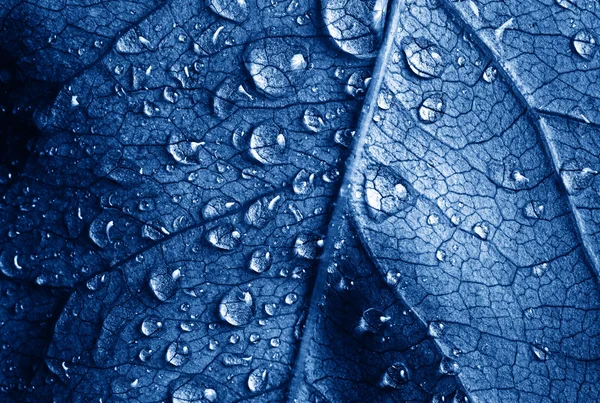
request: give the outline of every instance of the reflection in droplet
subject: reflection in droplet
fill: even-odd
[[[367,71],[357,71],[350,75],[346,87],[346,93],[354,97],[356,97],[365,94],[371,79],[370,73]]]
[[[296,238],[294,246],[294,251],[297,256],[307,259],[314,259],[317,257],[319,248],[323,245],[323,240],[315,234],[309,233],[300,233]]]
[[[483,80],[488,83],[492,83],[496,80],[498,73],[497,69],[493,65],[489,65],[484,71],[482,75]]]
[[[304,169],[301,169],[296,175],[293,180],[292,185],[293,190],[295,194],[304,195],[311,193],[313,189],[314,174],[308,172]]]
[[[445,375],[458,375],[461,371],[461,369],[459,365],[456,361],[452,359],[447,357],[443,357],[440,363],[440,367],[439,368],[441,373]]]
[[[174,278],[170,275],[162,272],[152,273],[149,280],[149,284],[152,291],[156,298],[161,301],[165,301],[175,295],[177,290],[177,284]]]
[[[305,127],[312,132],[316,133],[322,130],[325,125],[323,118],[318,110],[315,107],[311,106],[305,110],[302,121]]]
[[[211,220],[225,215],[229,213],[233,210],[239,207],[239,203],[230,197],[226,196],[218,196],[211,199],[206,203],[202,209],[202,215],[205,220]]]

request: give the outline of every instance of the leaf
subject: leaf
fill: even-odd
[[[393,1],[388,12],[383,2],[193,2],[174,1],[136,5],[117,1],[95,5],[88,11],[59,4],[28,5],[18,3],[0,13],[11,35],[2,39],[3,50],[14,53],[15,80],[40,79],[32,88],[47,88],[33,117],[40,130],[17,179],[6,184],[0,268],[8,288],[20,283],[17,294],[32,323],[23,323],[24,312],[2,312],[4,325],[30,341],[22,346],[12,337],[2,356],[15,369],[2,390],[18,400],[111,401],[432,401],[594,401],[597,353],[596,228],[596,95],[595,76],[595,16],[584,4],[502,4],[477,2]],[[49,31],[62,32],[54,47],[39,44]],[[110,10],[134,9],[136,17],[108,18]],[[86,52],[98,37],[106,38],[97,51]],[[27,21],[53,21],[29,30]],[[65,81],[56,95],[47,83]],[[80,60],[67,51],[83,45]],[[16,298],[13,290],[3,298],[10,307]],[[553,61],[537,68],[536,59]]]

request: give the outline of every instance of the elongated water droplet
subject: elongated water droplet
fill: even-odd
[[[396,362],[389,367],[384,374],[381,383],[382,387],[388,387],[396,389],[402,385],[407,383],[409,379],[409,373],[407,368],[404,363],[400,362]]]
[[[180,341],[175,341],[168,346],[166,354],[166,359],[168,363],[172,365],[177,367],[181,366],[185,364],[190,360],[191,356],[191,351],[189,347],[186,342]]]
[[[157,334],[163,327],[163,322],[158,317],[154,316],[149,316],[142,321],[141,328],[141,332],[146,336],[151,336]]]
[[[244,326],[248,324],[253,320],[255,313],[255,309],[252,296],[249,291],[244,291],[237,287],[235,287],[222,298],[219,307],[219,313],[221,318],[228,323],[234,326]]]
[[[268,371],[263,368],[257,368],[249,374],[247,382],[248,387],[251,392],[255,393],[259,393],[263,391],[267,388],[268,380]]]
[[[445,106],[442,94],[434,94],[425,98],[419,108],[419,117],[423,122],[428,123],[433,123],[439,120],[443,115],[445,111]]]
[[[292,186],[295,194],[304,195],[311,193],[313,189],[314,174],[309,173],[305,169],[301,169],[297,174],[293,180]]]
[[[261,247],[253,251],[250,260],[249,265],[249,269],[257,273],[261,273],[267,271],[271,267],[272,261],[272,257],[269,249],[265,247]]]
[[[593,59],[596,53],[598,45],[598,41],[592,31],[585,29],[580,31],[574,36],[572,41],[572,45],[575,51],[578,55],[584,59],[589,60]]]
[[[222,17],[226,19],[231,20],[237,22],[242,22],[248,18],[248,8],[247,4],[245,0],[207,0],[207,3],[213,12]]]
[[[253,357],[248,355],[240,354],[227,353],[223,353],[221,356],[221,361],[225,367],[242,366],[248,366],[252,363]]]
[[[411,71],[419,77],[430,79],[441,75],[445,68],[442,53],[438,46],[429,40],[423,37],[418,37],[404,46],[403,50],[406,57],[407,63]]]
[[[230,197],[226,196],[218,196],[211,199],[206,203],[202,209],[202,215],[205,220],[211,220],[225,215],[229,213],[239,207],[239,203]]]
[[[250,138],[250,153],[257,161],[265,165],[278,163],[282,162],[285,150],[286,140],[283,131],[278,127],[272,124],[263,124],[254,129]]]
[[[241,242],[241,234],[230,224],[225,224],[217,226],[211,229],[206,233],[205,238],[211,245],[219,249],[227,250],[231,250],[239,246]]]

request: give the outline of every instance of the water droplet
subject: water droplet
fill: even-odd
[[[294,73],[298,66],[298,57],[295,55],[302,54],[302,49],[293,47],[283,38],[270,38],[251,43],[248,48],[244,56],[244,63],[246,68],[253,80],[257,90],[267,96],[274,97],[281,97],[289,95],[294,92],[294,88],[288,76]]]
[[[272,257],[269,249],[265,247],[261,247],[254,250],[251,256],[249,264],[249,269],[257,273],[262,273],[266,271],[271,267],[272,261]]]
[[[219,249],[227,250],[231,250],[239,246],[241,242],[241,234],[230,224],[223,224],[225,225],[220,225],[211,229],[206,233],[205,238],[211,245]]]
[[[341,129],[336,131],[334,135],[334,139],[335,143],[339,144],[345,147],[349,147],[352,142],[353,138],[355,134],[355,131],[348,129]]]
[[[280,347],[281,342],[279,338],[276,337],[271,339],[269,344],[270,344],[271,347],[276,348]]]
[[[150,336],[154,335],[163,328],[163,323],[158,317],[154,316],[149,316],[142,321],[141,328],[141,332],[146,336]]]
[[[163,89],[163,98],[168,102],[172,103],[176,103],[178,99],[179,95],[177,91],[171,87],[168,86]]]
[[[314,174],[309,173],[305,169],[301,169],[297,174],[293,180],[292,186],[295,194],[304,195],[311,193],[313,189]]]
[[[382,387],[388,387],[396,389],[402,385],[407,383],[409,379],[409,373],[407,367],[401,362],[397,362],[388,367],[388,368],[383,376],[381,383]]]
[[[356,329],[358,333],[370,332],[371,333],[376,333],[382,330],[385,325],[385,323],[389,321],[390,317],[384,315],[384,313],[378,309],[373,308],[369,308],[363,312]]]
[[[325,125],[323,118],[320,113],[315,107],[311,106],[306,109],[303,116],[303,123],[306,128],[312,132],[316,133],[322,130]]]
[[[476,224],[473,226],[473,231],[477,236],[483,240],[486,240],[489,234],[490,230],[488,224],[485,222],[481,222]]]
[[[253,357],[241,354],[225,353],[221,354],[222,364],[227,367],[240,366],[248,366],[252,363]]]
[[[364,198],[368,208],[368,213],[372,218],[379,219],[384,219],[394,214],[403,208],[409,197],[408,190],[391,171],[384,170],[380,170],[377,174],[374,179],[366,179],[365,186]]]
[[[287,305],[291,305],[295,304],[298,300],[298,295],[294,293],[290,293],[286,295],[284,301]]]
[[[144,101],[143,104],[143,112],[145,116],[151,117],[160,112],[160,108],[156,105],[153,103],[148,101]]]
[[[439,120],[443,115],[445,111],[445,105],[442,94],[437,93],[432,95],[431,95],[424,99],[419,108],[419,119],[425,123],[433,123]]]
[[[548,268],[548,263],[545,262],[534,266],[533,266],[532,270],[532,274],[536,277],[538,277],[538,278],[544,275]]]
[[[418,37],[411,42],[405,45],[403,49],[409,67],[412,72],[418,76],[427,79],[437,77],[441,75],[445,68],[441,51],[438,46],[426,38]]]
[[[199,147],[203,145],[203,143],[184,140],[180,134],[175,134],[170,137],[168,143],[167,150],[176,162],[184,164],[197,164],[199,161]]]
[[[585,189],[590,186],[595,176],[599,172],[588,167],[581,169],[571,169],[568,165],[565,169],[561,171],[561,175],[566,188],[568,192],[572,194]]]
[[[229,336],[228,340],[230,344],[237,344],[239,342],[240,338],[240,336],[236,334],[233,334]]]
[[[259,228],[264,228],[275,215],[275,210],[282,197],[278,195],[269,198],[265,197],[258,200],[250,205],[244,217],[246,223]]]
[[[158,272],[154,273],[150,276],[149,283],[151,289],[156,298],[163,302],[172,297],[176,294],[177,288],[177,284],[174,278],[170,274]]]
[[[133,28],[127,32],[123,36],[118,39],[115,48],[117,52],[124,54],[134,54],[142,52],[144,49],[143,45],[140,40],[138,35]]]
[[[535,219],[542,219],[545,215],[545,208],[543,204],[538,201],[529,201],[523,208],[523,213],[526,218]]]
[[[239,207],[239,203],[230,197],[226,196],[218,196],[211,199],[206,203],[202,209],[202,215],[205,220],[211,220],[228,214]]]
[[[333,168],[329,170],[328,170],[322,175],[322,179],[327,183],[333,183],[337,181],[340,177],[340,173],[338,169],[334,168]]]
[[[267,388],[268,380],[268,371],[263,368],[257,368],[249,374],[247,382],[248,387],[251,392],[255,393],[259,393],[263,391]]]
[[[319,245],[321,238],[314,234],[310,233],[300,233],[296,238],[294,246],[294,251],[296,255],[302,258],[311,260],[316,258],[318,254]]]
[[[575,51],[578,55],[584,59],[589,60],[593,59],[595,55],[597,50],[598,42],[595,36],[592,31],[585,29],[580,31],[573,37],[572,44]]]
[[[445,325],[442,322],[438,321],[431,321],[428,326],[428,333],[431,337],[438,338],[442,337],[444,333],[445,329]]]
[[[492,83],[496,80],[498,73],[497,68],[492,65],[489,65],[484,71],[482,75],[483,80],[488,83]]]
[[[175,341],[168,346],[166,354],[166,358],[167,362],[174,366],[178,367],[184,365],[190,360],[191,356],[191,351],[189,347],[185,342],[181,341]]]
[[[446,256],[446,252],[440,249],[436,251],[436,258],[438,261],[443,262],[445,260]]]
[[[348,94],[354,97],[360,96],[366,92],[371,79],[370,73],[367,71],[358,71],[351,74],[349,78],[345,89]]]
[[[260,335],[256,333],[251,333],[249,337],[249,342],[253,344],[254,344],[258,343],[261,339]]]
[[[234,326],[244,326],[250,323],[254,319],[255,311],[252,295],[248,291],[244,291],[237,287],[235,287],[222,298],[219,307],[219,312],[221,319]]]
[[[537,360],[542,361],[546,361],[548,356],[548,352],[546,348],[542,349],[535,346],[531,346],[531,349],[534,356]]]
[[[144,348],[139,352],[138,356],[139,360],[143,362],[146,362],[150,360],[153,354],[153,350],[149,348]]]
[[[221,17],[230,20],[237,22],[242,22],[248,18],[248,8],[247,4],[245,0],[207,0],[207,2],[212,11]]]
[[[458,375],[461,371],[461,369],[459,365],[456,361],[452,359],[447,357],[443,357],[440,363],[440,364],[439,368],[441,373],[445,375],[451,375],[449,376]]]
[[[112,242],[110,235],[110,230],[114,225],[114,221],[105,221],[102,217],[98,217],[91,223],[89,229],[88,233],[89,237],[97,246],[101,248],[105,248],[108,244]]]
[[[385,110],[389,110],[391,107],[393,99],[393,95],[390,93],[384,90],[379,93],[377,100],[377,104],[380,109]]]
[[[263,124],[254,129],[250,138],[250,152],[254,159],[263,164],[274,164],[282,161],[285,150],[286,139],[283,131],[273,124]]]
[[[290,63],[290,66],[292,70],[301,70],[306,69],[308,64],[307,63],[303,54],[299,53],[292,56]]]
[[[272,316],[276,313],[277,309],[277,304],[275,303],[269,303],[264,305],[264,310],[267,315]]]

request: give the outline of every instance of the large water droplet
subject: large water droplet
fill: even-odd
[[[307,259],[314,259],[317,257],[319,248],[321,247],[323,242],[322,239],[315,234],[311,233],[302,233],[297,236],[294,246],[294,251],[297,256]]]
[[[311,193],[313,189],[314,174],[309,173],[305,169],[301,169],[297,174],[293,180],[292,186],[295,194],[304,195]]]
[[[585,29],[580,31],[573,37],[572,44],[575,51],[579,56],[587,60],[593,59],[596,53],[598,45],[598,41],[592,31]]]
[[[150,287],[154,295],[161,301],[165,301],[170,298],[174,296],[177,290],[177,285],[176,281],[173,276],[166,273],[158,272],[150,275],[149,283]]]
[[[163,322],[158,317],[154,316],[149,316],[142,321],[141,328],[141,332],[146,336],[151,336],[157,334],[163,327]]]
[[[401,362],[396,362],[389,367],[384,374],[381,383],[382,387],[388,387],[397,389],[402,385],[407,383],[409,379],[409,373],[407,367]]]
[[[230,224],[225,224],[217,226],[211,229],[206,233],[205,238],[211,245],[219,249],[227,250],[231,250],[239,246],[240,242],[241,234]]]
[[[599,172],[588,167],[581,169],[571,168],[572,163],[567,163],[561,172],[562,179],[568,192],[572,194],[580,191],[585,189],[589,187],[598,173]]]
[[[269,249],[265,247],[261,247],[254,250],[251,256],[249,263],[249,269],[257,273],[261,273],[267,271],[271,267],[272,261],[272,257]]]
[[[433,123],[439,120],[443,115],[445,111],[445,105],[442,94],[436,93],[425,98],[419,108],[419,117],[423,122],[428,123]]]
[[[429,40],[423,37],[418,37],[404,46],[403,50],[406,57],[407,63],[411,71],[418,76],[426,79],[437,77],[441,75],[445,67],[443,62],[442,53],[438,46]]]
[[[219,311],[220,317],[228,323],[234,326],[244,326],[248,324],[253,320],[255,313],[255,309],[252,296],[249,291],[244,291],[236,287],[235,287],[222,298],[219,307]]]
[[[234,210],[239,207],[239,203],[230,197],[226,196],[218,196],[211,199],[206,203],[202,209],[202,215],[205,220],[210,220],[226,215]]]
[[[254,129],[250,138],[250,152],[254,159],[263,164],[273,164],[282,162],[285,150],[286,139],[282,130],[278,127],[272,124],[263,124]]]
[[[355,97],[365,94],[371,79],[370,72],[361,70],[353,73],[349,78],[345,89],[348,94]]]
[[[258,393],[262,392],[267,388],[268,382],[268,371],[263,368],[257,368],[249,374],[247,382],[248,387],[250,391],[254,393]]]
[[[248,18],[248,8],[247,4],[245,0],[207,0],[207,3],[211,9],[213,11],[218,15],[226,19],[238,22],[242,22]]]
[[[187,381],[175,390],[172,396],[172,403],[213,403],[217,401],[217,392],[212,388],[208,388],[204,387],[204,382],[198,382],[193,380],[191,381]]]
[[[177,367],[181,366],[185,364],[190,360],[191,356],[191,351],[189,347],[185,342],[181,341],[175,341],[168,346],[166,354],[166,359],[168,363],[172,365]]]
[[[385,323],[389,321],[390,317],[386,316],[383,312],[378,309],[374,308],[369,308],[363,312],[356,329],[359,334],[365,332],[376,333],[382,330],[385,325]]]
[[[98,217],[91,223],[89,229],[88,233],[89,237],[97,246],[101,248],[105,248],[108,244],[112,242],[110,235],[110,231],[114,224],[113,220],[108,222],[101,217]]]

